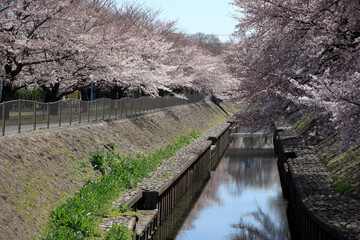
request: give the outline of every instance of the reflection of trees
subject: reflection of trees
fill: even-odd
[[[250,186],[258,188],[267,188],[272,186],[276,180],[278,182],[277,169],[276,164],[274,164],[275,159],[273,157],[274,153],[272,149],[272,137],[266,136],[258,136],[245,136],[235,137],[227,153],[230,159],[227,172],[235,181],[236,189],[234,189],[234,194],[238,195],[242,193],[244,188]]]
[[[221,205],[223,204],[219,196],[219,192],[218,190],[220,185],[225,185],[231,180],[231,176],[227,173],[229,158],[224,156],[223,158],[217,167],[216,171],[211,173],[211,177],[209,181],[200,196],[193,208],[189,214],[186,221],[183,226],[183,230],[190,230],[194,228],[193,223],[199,214],[199,212],[206,208],[213,206],[214,204]]]
[[[290,235],[288,229],[286,221],[285,222],[286,217],[284,218],[279,217],[276,223],[270,218],[268,214],[266,214],[258,207],[258,211],[250,214],[254,219],[258,225],[258,227],[251,223],[247,222],[242,219],[237,224],[233,224],[232,227],[236,229],[237,233],[231,235],[230,238],[232,240],[252,239],[267,240],[279,239],[283,240],[290,239]]]
[[[236,187],[234,194],[238,195],[242,193],[243,189],[249,186],[257,188],[268,188],[274,185],[274,182],[278,181],[277,168],[273,158],[258,157],[254,157],[254,154],[245,155],[241,153],[241,150],[239,150],[239,155],[236,159],[232,158],[229,162],[227,172],[234,180]]]
[[[235,190],[231,189],[235,195],[239,196],[243,191],[244,188],[248,187],[263,188],[263,189],[272,187],[278,180],[277,166],[274,164],[275,160],[273,157],[274,153],[270,148],[272,145],[272,138],[263,139],[259,136],[252,137],[236,137],[232,143],[226,154],[220,162],[215,172],[213,171],[210,179],[183,225],[182,230],[190,230],[194,228],[193,224],[201,211],[206,208],[213,206],[214,204],[221,205],[223,204],[219,195],[219,189],[221,185],[230,186],[229,182],[234,182]],[[281,214],[279,214],[283,208],[277,199],[282,199],[281,191],[278,197],[272,200],[271,203],[276,211],[276,215],[282,216],[281,220],[286,219],[286,211],[284,210],[285,217]],[[265,149],[261,148],[265,145]]]
[[[240,136],[235,136],[230,144],[230,148],[233,149],[271,149],[273,148],[273,144],[272,137],[270,136],[249,135],[247,135],[243,136],[239,135]]]
[[[273,216],[276,216],[281,223],[282,225],[286,225],[287,227],[287,220],[286,222],[287,216],[287,210],[288,202],[287,200],[283,198],[282,191],[278,191],[276,197],[271,199],[270,199],[269,203]]]

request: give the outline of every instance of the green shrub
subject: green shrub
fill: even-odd
[[[45,239],[52,240],[77,240],[82,238],[83,237],[81,233],[75,232],[71,229],[67,228],[60,228],[58,229],[57,229],[48,234],[47,238]]]
[[[90,157],[90,161],[95,170],[99,170],[102,174],[105,174],[106,168],[107,168],[105,159],[106,157],[106,153],[102,151],[97,148],[97,149],[94,154]]]
[[[104,237],[103,239],[106,240],[131,240],[132,238],[132,234],[133,234],[131,230],[122,225],[115,225],[113,226],[112,226]]]
[[[109,143],[108,141],[106,145],[113,150],[115,149],[115,143],[111,141],[109,141]]]
[[[121,204],[120,203],[119,210],[122,214],[123,213],[133,211],[133,209],[125,205]]]
[[[34,89],[35,90],[30,90],[25,88],[21,88],[15,92],[15,99],[32,100],[41,100],[43,99],[45,94],[44,95],[44,90],[40,88]]]

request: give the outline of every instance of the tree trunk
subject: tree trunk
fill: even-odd
[[[89,92],[91,94],[89,90],[90,89],[79,89],[80,93],[81,93],[81,97],[82,101],[90,101],[91,96],[89,96]],[[84,102],[81,104],[82,108],[81,112],[83,113],[87,113],[88,109],[88,104],[85,102]]]
[[[119,98],[123,97],[125,89],[124,91],[124,88],[123,88],[119,86],[115,86],[113,87],[112,87],[110,91],[111,95],[111,99],[121,99]]]
[[[55,102],[60,100],[60,98],[58,96],[59,85],[57,82],[52,88],[44,87],[45,86],[41,87],[44,89],[44,102],[47,103]],[[49,114],[52,115],[57,115],[58,113],[58,108],[51,107],[49,110]]]
[[[15,93],[18,89],[18,88],[13,89],[11,86],[3,86],[2,95],[2,102],[10,101],[14,99]],[[5,120],[9,119],[10,115],[10,106],[9,108],[7,103],[5,109]]]

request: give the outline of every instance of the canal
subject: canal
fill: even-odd
[[[238,239],[291,239],[286,214],[287,202],[283,197],[272,142],[272,137],[263,137],[259,135],[243,135],[239,134],[233,138],[228,149],[216,168],[209,172],[204,173],[198,181],[192,185],[176,206],[165,222],[159,227],[153,238],[161,240],[175,239],[179,240],[212,239],[216,240],[225,239],[233,240]]]

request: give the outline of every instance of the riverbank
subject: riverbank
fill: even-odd
[[[300,136],[302,137],[306,145],[312,148],[316,157],[320,159],[323,164],[331,171],[332,183],[333,189],[342,194],[360,201],[360,145],[352,145],[347,150],[341,149],[342,142],[337,139],[335,135],[326,139],[319,139],[316,135],[316,125],[314,120],[310,116],[305,116],[299,119],[293,126],[294,131]]]
[[[126,226],[134,231],[134,238],[142,240],[148,239],[154,232],[157,227],[162,224],[175,207],[177,203],[193,183],[197,181],[199,177],[205,174],[209,175],[211,170],[218,162],[229,144],[230,124],[223,120],[206,131],[200,136],[185,147],[181,149],[172,157],[164,160],[160,166],[145,178],[134,188],[126,190],[121,197],[112,203],[113,209],[117,209],[121,206],[131,207],[138,218],[126,216],[116,216],[104,217],[100,225],[103,233],[105,233],[112,227],[119,224]]]
[[[224,119],[226,115],[219,107],[209,101],[195,104],[179,106],[164,111],[142,115],[135,118],[100,122],[66,127],[57,129],[37,131],[20,135],[6,136],[0,139],[0,173],[2,177],[0,181],[0,211],[1,215],[0,224],[0,239],[35,239],[44,233],[49,211],[62,203],[84,184],[84,179],[90,178],[94,179],[99,177],[99,173],[95,172],[88,159],[98,146],[104,150],[108,142],[114,142],[119,153],[123,155],[132,155],[138,152],[150,152],[163,146],[182,133],[189,133],[194,130],[202,132]]]
[[[284,195],[289,199],[292,210],[297,226],[302,235],[302,239],[360,239],[360,202],[354,199],[349,196],[345,196],[336,191],[334,184],[334,173],[326,165],[326,161],[320,158],[316,151],[320,149],[320,145],[314,146],[307,145],[304,137],[294,130],[300,130],[298,126],[282,128],[282,131],[278,131],[275,137],[275,147],[279,157],[278,164]]]

